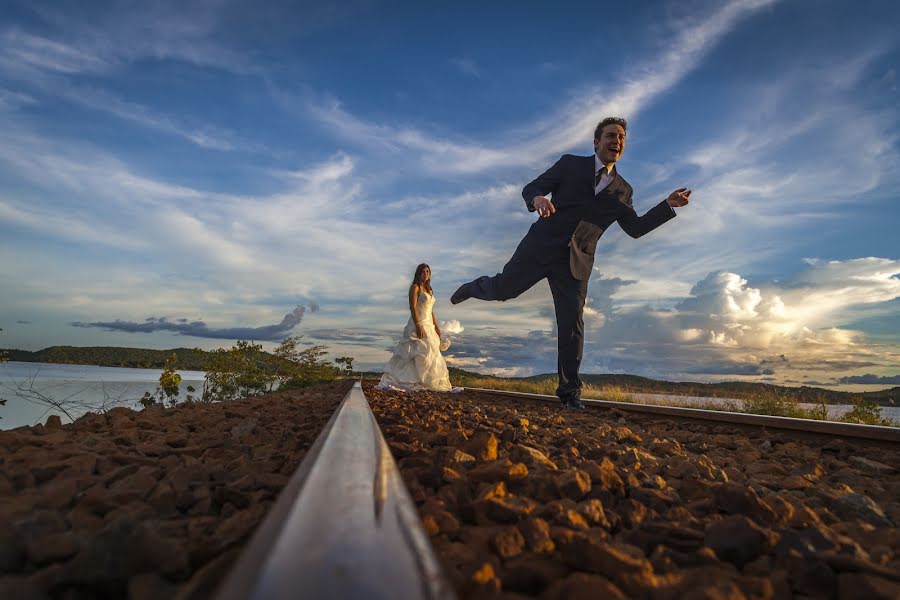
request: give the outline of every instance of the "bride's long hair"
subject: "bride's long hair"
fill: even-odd
[[[430,281],[430,272],[431,270],[429,265],[425,263],[422,263],[417,266],[413,280],[413,284],[417,285],[421,285],[429,294],[433,296],[433,293]],[[425,284],[420,284],[420,278],[423,272],[427,267],[429,270],[429,276],[424,283]]]

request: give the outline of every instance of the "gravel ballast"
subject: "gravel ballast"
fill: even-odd
[[[383,392],[366,387],[365,391],[444,567],[461,598],[755,598],[900,598],[900,457],[895,447],[859,442],[638,415],[615,410],[564,412],[549,403],[468,392],[457,394]]]
[[[349,389],[353,382],[347,381],[231,402],[139,411],[119,407],[101,415],[89,415],[65,427],[53,416],[43,425],[0,432],[0,598],[139,599],[209,597]]]

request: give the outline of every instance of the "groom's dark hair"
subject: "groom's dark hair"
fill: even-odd
[[[619,117],[607,117],[602,120],[597,126],[594,133],[594,138],[599,140],[602,133],[603,128],[608,125],[614,124],[619,125],[627,132],[627,124],[626,119]]]

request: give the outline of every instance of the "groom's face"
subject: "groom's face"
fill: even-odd
[[[621,125],[613,124],[605,126],[601,132],[600,139],[594,139],[594,145],[596,154],[604,164],[614,163],[618,161],[624,151],[626,134],[625,130]]]

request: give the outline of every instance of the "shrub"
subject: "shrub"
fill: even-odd
[[[857,397],[853,399],[853,408],[841,417],[841,420],[845,422],[871,425],[892,426],[898,425],[891,419],[881,417],[881,408],[875,400],[867,400],[862,397]]]
[[[139,402],[146,408],[156,404],[168,405],[173,407],[177,404],[180,391],[180,384],[183,378],[176,372],[177,354],[173,353],[167,360],[159,379],[157,387],[154,393],[146,392]],[[191,395],[195,390],[192,386],[187,386],[186,390],[190,393],[186,396],[185,402],[188,403],[192,402],[196,399]]]

